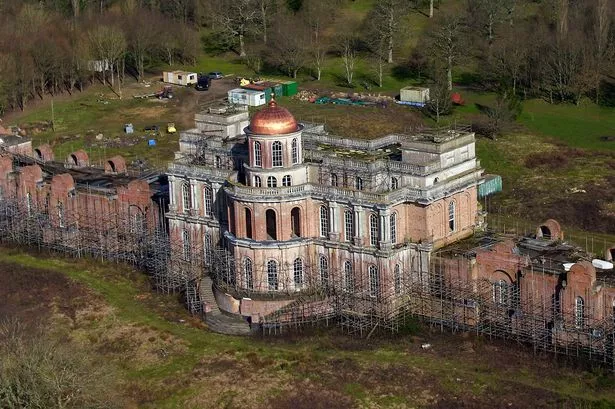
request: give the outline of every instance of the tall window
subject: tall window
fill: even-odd
[[[455,210],[455,202],[451,201],[448,206],[448,213],[449,231],[453,233],[456,229]]]
[[[329,278],[329,274],[328,259],[324,256],[320,256],[319,264],[321,284],[324,286],[328,286]]]
[[[254,186],[257,187],[262,187],[262,182],[260,177],[258,176],[254,176]]]
[[[346,241],[350,241],[353,236],[353,212],[350,210],[346,210],[344,213],[344,238]]]
[[[253,239],[252,226],[252,220],[251,211],[249,208],[245,208],[245,219],[246,233],[246,237],[250,239]]]
[[[277,262],[274,260],[270,260],[267,264],[268,287],[269,291],[274,291],[278,290],[278,281]]]
[[[295,164],[299,163],[298,146],[297,140],[295,137],[292,141],[291,149],[292,155],[292,163]]]
[[[277,187],[277,179],[273,176],[269,176],[267,179],[267,187],[271,188],[273,187]]]
[[[255,140],[254,145],[254,166],[257,167],[261,167],[262,165],[262,158],[261,143]]]
[[[31,193],[28,192],[26,195],[26,199],[27,211],[28,216],[30,216],[32,212],[33,202]]]
[[[399,295],[401,292],[402,283],[401,268],[399,264],[396,264],[394,268],[394,286],[395,294]]]
[[[244,263],[244,271],[245,287],[250,290],[254,289],[253,288],[253,264],[251,259],[249,258],[245,258]]]
[[[215,168],[221,168],[222,166],[222,161],[220,156],[215,156]]]
[[[62,202],[58,202],[57,206],[58,216],[58,224],[61,228],[65,227],[64,207]]]
[[[576,297],[575,302],[575,326],[578,328],[583,328],[584,326],[584,301],[582,297]]]
[[[378,243],[379,237],[379,229],[378,216],[375,214],[371,214],[370,217],[370,244],[375,247]]]
[[[354,280],[352,264],[350,261],[345,261],[344,266],[344,270],[343,285],[345,290],[348,291],[353,291],[354,287]]]
[[[399,182],[398,178],[394,177],[392,177],[391,180],[391,190],[395,190],[399,188]]]
[[[291,210],[291,236],[294,237],[300,237],[301,235],[301,227],[300,212],[300,208],[296,207]]]
[[[268,240],[277,240],[277,229],[276,214],[274,210],[270,209],[269,208],[266,212],[266,231],[268,236]]]
[[[272,145],[272,165],[275,167],[281,167],[282,165],[282,143],[279,141],[274,141]]]
[[[210,233],[206,233],[204,239],[204,252],[205,264],[210,266],[213,261],[213,257],[212,238]]]
[[[50,199],[50,193],[48,193],[45,195],[44,204],[44,213],[47,215],[49,215]],[[1,196],[0,194],[0,198],[1,200]],[[1,191],[1,187],[0,189]]]
[[[191,251],[191,246],[190,233],[186,230],[185,229],[182,233],[183,253],[183,259],[186,261],[190,261]]]
[[[328,208],[324,206],[320,206],[320,236],[323,237],[327,237],[329,229],[328,214]]]
[[[186,212],[191,208],[192,201],[191,194],[191,187],[189,183],[187,182],[183,182],[181,192],[182,190],[182,197],[183,211]]]
[[[282,182],[282,186],[286,187],[291,186],[291,176],[289,175],[285,175],[283,178]]]
[[[380,281],[378,270],[376,266],[370,264],[369,269],[369,293],[371,297],[378,297],[379,293]]]
[[[398,214],[394,213],[390,215],[390,227],[391,243],[394,244],[397,242],[397,215]]]
[[[302,288],[303,286],[304,279],[303,274],[303,262],[301,258],[296,258],[298,259],[295,259],[293,264],[294,270],[294,280],[295,288],[298,289]]]
[[[337,187],[338,185],[338,178],[337,174],[332,173],[331,176],[331,186]]]
[[[360,177],[356,177],[355,182],[355,188],[358,190],[363,190],[363,179]]]
[[[203,196],[204,206],[205,216],[210,217],[212,216],[212,212],[213,192],[210,186],[205,186],[203,190]]]
[[[509,301],[509,287],[508,283],[504,280],[499,280],[493,284],[493,299],[495,303],[500,304],[508,305]]]

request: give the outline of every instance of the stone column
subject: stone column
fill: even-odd
[[[221,184],[216,182],[212,182],[211,186],[212,190],[212,209],[213,217],[217,220],[219,220],[222,209],[220,209],[219,191],[221,187]]]
[[[332,240],[338,241],[340,237],[339,228],[339,205],[335,202],[329,202],[329,239]]]
[[[192,179],[190,179],[190,183],[191,199],[191,209],[197,209],[198,207],[197,190],[196,181]]]
[[[390,213],[389,209],[381,209],[379,213],[380,213],[380,248],[383,250],[387,250],[391,248],[390,227]]]
[[[177,209],[177,201],[175,197],[175,187],[176,179],[173,175],[168,177],[169,191],[169,210],[172,211],[176,211]]]
[[[354,226],[354,236],[353,241],[355,245],[359,246],[363,246],[363,238],[364,234],[363,230],[364,216],[364,209],[360,206],[354,206],[354,218],[353,222]]]

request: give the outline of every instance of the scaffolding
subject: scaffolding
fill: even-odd
[[[5,197],[0,202],[0,241],[63,253],[76,258],[87,257],[131,265],[150,273],[155,289],[167,293],[178,292],[184,294],[188,310],[195,315],[204,313],[199,285],[208,273],[217,288],[238,298],[250,297],[254,300],[287,298],[286,306],[261,318],[259,324],[264,334],[277,334],[316,325],[336,325],[352,336],[368,338],[377,332],[398,332],[411,319],[417,319],[441,331],[462,331],[493,338],[504,339],[532,347],[534,351],[574,357],[615,370],[614,348],[615,342],[615,317],[611,308],[612,300],[605,295],[601,302],[585,305],[580,311],[553,298],[546,279],[547,271],[534,270],[522,287],[512,286],[503,289],[484,279],[469,279],[461,274],[448,274],[440,261],[443,255],[433,254],[429,272],[402,270],[398,281],[384,280],[374,285],[369,276],[354,276],[352,283],[343,271],[329,270],[324,281],[316,261],[304,266],[305,272],[300,288],[290,282],[275,282],[275,288],[268,289],[248,284],[230,250],[215,246],[208,250],[196,246],[187,252],[184,244],[173,241],[168,235],[163,224],[139,223],[121,213],[105,216],[103,212],[72,212],[60,225],[46,209]],[[280,266],[280,277],[291,277],[291,265]],[[470,262],[471,252],[457,254],[459,264]],[[604,288],[610,284],[600,282]]]

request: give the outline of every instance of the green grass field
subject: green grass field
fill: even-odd
[[[564,408],[606,408],[615,403],[614,378],[600,371],[588,372],[577,368],[553,365],[550,358],[535,357],[521,348],[467,336],[442,334],[413,323],[411,332],[391,338],[375,338],[369,341],[354,339],[330,329],[318,329],[296,336],[277,338],[237,338],[211,333],[199,321],[188,316],[175,297],[151,293],[145,277],[121,265],[94,263],[87,260],[69,260],[4,248],[0,253],[0,269],[18,268],[25,274],[60,273],[90,291],[90,298],[72,318],[59,314],[68,295],[44,293],[44,289],[34,288],[32,295],[49,302],[54,313],[47,333],[59,333],[94,351],[116,368],[121,377],[119,384],[128,408],[240,408],[421,408],[468,407],[479,408],[507,407]],[[162,347],[169,353],[163,358],[156,354]],[[433,346],[430,350],[421,349],[421,344],[428,342]]]

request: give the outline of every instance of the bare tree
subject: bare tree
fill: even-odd
[[[434,59],[438,60],[437,66],[442,62],[446,68],[447,76],[448,90],[452,91],[452,73],[454,65],[461,51],[460,48],[461,20],[457,14],[445,14],[440,17],[439,23],[430,34],[431,40],[431,45]]]
[[[434,82],[430,89],[430,98],[426,105],[427,110],[435,116],[436,123],[439,123],[440,117],[443,115],[450,113],[452,107],[451,100],[451,93],[447,83],[446,70],[444,70],[440,67],[436,66],[433,73]]]
[[[157,46],[156,40],[159,37],[158,24],[160,20],[157,14],[147,9],[139,9],[127,18],[128,26],[128,47],[130,55],[134,62],[137,73],[137,78],[140,82],[144,76],[144,69],[145,61],[151,58]]]
[[[286,19],[279,23],[277,28],[280,33],[274,40],[273,47],[273,62],[285,71],[293,78],[297,78],[297,72],[305,65],[309,55],[307,47],[309,43],[307,39],[308,35],[296,17],[288,16]]]
[[[258,19],[260,23],[261,27],[260,29],[264,45],[268,43],[268,31],[270,26],[271,14],[275,9],[276,5],[276,0],[258,0],[259,15]]]
[[[117,27],[105,25],[101,25],[90,31],[89,36],[93,49],[101,62],[102,60],[103,72],[103,79],[105,76],[106,67],[108,64],[111,77],[110,84],[112,88],[115,86],[114,74],[117,70],[118,76],[118,85],[121,99],[121,79],[119,69],[122,65],[127,45],[124,33]]]
[[[376,3],[372,15],[370,18],[372,31],[378,31],[378,37],[382,37],[385,38],[387,46],[387,63],[393,63],[394,41],[400,26],[400,19],[406,9],[405,7],[406,3],[400,0],[381,0]]]
[[[257,20],[259,11],[255,0],[221,0],[216,15],[216,19],[223,32],[232,38],[237,40],[239,45],[239,57],[246,57],[245,39],[246,35],[254,28],[253,26]]]
[[[345,78],[348,85],[352,86],[353,82],[354,72],[356,63],[358,59],[357,50],[357,38],[349,36],[346,36],[341,39],[340,48],[340,53],[345,72]]]

